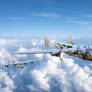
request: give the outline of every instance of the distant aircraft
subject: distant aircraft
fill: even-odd
[[[13,63],[9,64],[11,63],[5,64],[0,65],[0,66],[4,66],[8,68],[10,66],[16,66],[20,68],[21,69],[23,69],[23,65],[27,65],[25,64],[29,63],[33,64],[33,61],[28,61],[30,62],[23,62],[17,63]]]
[[[50,54],[51,56],[55,56],[60,58],[61,62],[62,61],[61,54],[64,53],[70,55],[68,56],[73,56],[81,59],[86,60],[92,61],[92,48],[89,48],[89,46],[82,46],[75,44],[72,42],[72,38],[70,37],[68,37],[68,42],[63,44],[59,43],[55,43],[54,47],[60,50],[58,52],[50,51],[40,51],[26,52],[13,52],[8,54],[18,55],[17,54],[19,55],[24,54],[24,55],[27,54],[27,55],[30,54]],[[50,43],[48,39],[49,38],[45,38],[45,47],[48,48],[50,47]],[[22,69],[23,68],[23,64],[26,64],[26,62],[22,63],[10,64],[16,66],[17,66]],[[8,64],[4,66],[9,66],[9,64]],[[28,63],[34,63],[32,62],[34,61],[30,62]]]

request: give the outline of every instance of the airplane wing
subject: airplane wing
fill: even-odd
[[[87,49],[90,51],[92,51],[92,48]]]
[[[32,52],[12,52],[8,54],[46,54],[50,53],[54,53],[56,52],[48,51],[36,51]]]
[[[57,52],[47,51],[35,51],[31,52],[12,52],[8,54],[16,55],[29,54],[48,54],[49,53],[50,54],[55,53]],[[31,62],[25,62],[15,63],[15,62],[11,64],[0,65],[1,66],[6,66],[4,67],[13,66],[17,66],[22,69],[23,69],[23,65],[29,63],[33,63],[33,61],[29,61]]]

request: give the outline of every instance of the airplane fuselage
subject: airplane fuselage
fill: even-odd
[[[62,52],[63,52],[69,55],[69,56],[73,56],[81,59],[92,61],[92,51],[91,51],[87,48],[84,46],[74,45],[70,44],[66,44],[60,45],[59,43],[59,45],[62,50]]]

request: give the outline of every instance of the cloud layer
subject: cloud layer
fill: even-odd
[[[11,58],[10,63],[14,63],[11,61],[15,60],[17,62],[27,61],[31,60],[35,60],[36,61],[32,64],[30,64],[24,65],[24,66],[23,70],[18,68],[17,66],[9,66],[8,68],[0,66],[0,92],[91,92],[92,90],[92,73],[91,69],[92,63],[79,59],[73,58],[75,57],[70,57],[63,53],[61,55],[62,59],[62,63],[59,58],[50,56],[49,54],[43,55],[30,55],[14,56],[10,55],[9,57]],[[11,51],[11,52],[26,51],[30,51],[43,50],[44,48],[43,43],[44,45],[44,41],[42,40],[33,39],[31,40],[12,40],[0,39],[1,44],[0,51],[0,64],[8,63],[7,60],[8,55],[7,53]],[[40,43],[42,44],[39,44]]]

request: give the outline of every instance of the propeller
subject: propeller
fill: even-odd
[[[73,44],[72,41],[72,37],[70,35],[68,38],[68,42],[69,44]]]
[[[46,36],[45,41],[45,47],[48,48],[49,48],[50,45],[49,42],[48,38]]]

